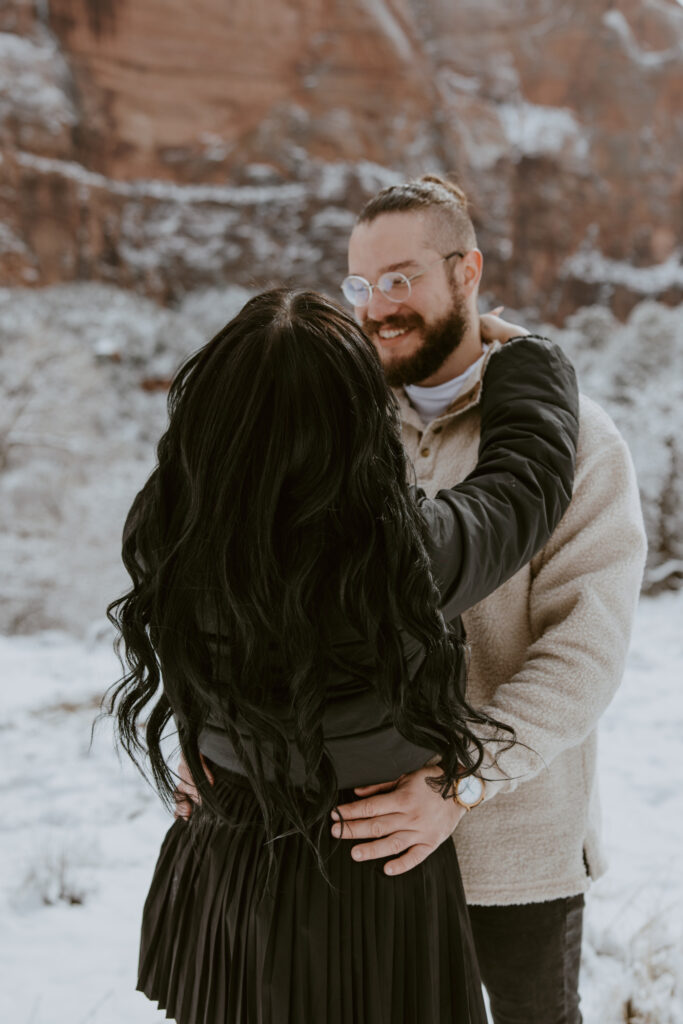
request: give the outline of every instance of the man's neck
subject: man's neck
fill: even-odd
[[[417,383],[422,387],[434,387],[460,376],[483,355],[484,350],[481,339],[479,320],[477,316],[473,323],[468,328],[460,342],[440,368],[432,375]]]

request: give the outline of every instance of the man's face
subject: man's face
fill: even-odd
[[[380,356],[388,383],[393,386],[418,383],[427,379],[437,372],[462,339],[467,329],[468,319],[464,298],[452,280],[452,261],[436,262],[444,255],[430,238],[430,218],[419,212],[382,214],[370,223],[361,223],[354,228],[349,243],[349,274],[361,276],[374,285],[386,271],[399,271],[409,277],[428,269],[426,273],[411,282],[411,294],[397,305],[375,288],[368,305],[355,307],[355,317],[371,339]]]

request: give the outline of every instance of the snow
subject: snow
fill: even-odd
[[[306,185],[290,183],[273,186],[182,185],[158,180],[137,179],[131,182],[120,181],[89,170],[77,162],[39,156],[28,152],[19,151],[15,154],[18,163],[24,167],[33,169],[45,174],[56,174],[90,188],[100,188],[117,195],[132,198],[148,198],[171,201],[184,204],[211,203],[237,205],[265,203],[276,200],[280,202],[293,202],[306,198]]]
[[[625,1020],[642,1024],[679,1024],[683,1019],[683,881],[679,867],[683,842],[683,733],[680,726],[683,703],[680,686],[683,675],[683,593],[641,601],[624,685],[602,720],[600,758],[603,813],[611,869],[594,887],[590,896],[583,970],[586,1004],[590,1011],[586,1024],[621,1024]],[[632,1001],[631,1017],[622,1015],[627,997]]]
[[[154,179],[136,179],[132,181],[121,181],[90,170],[77,162],[42,156],[19,150],[14,155],[20,166],[46,174],[55,174],[88,188],[99,189],[130,199],[153,199],[176,204],[193,206],[206,203],[235,207],[265,205],[275,203],[282,206],[304,202],[313,191],[320,202],[344,203],[351,178],[358,181],[363,191],[369,193],[404,180],[400,174],[370,161],[361,161],[354,163],[318,164],[309,168],[316,180],[313,187],[310,182],[273,182],[278,173],[274,168],[260,164],[247,165],[243,171],[251,180],[252,184],[228,185],[185,185]],[[267,183],[257,183],[263,178]]]
[[[357,175],[360,187],[365,194],[372,195],[381,189],[401,182],[405,179],[400,173],[373,162],[365,160],[354,164],[354,171]]]
[[[439,69],[435,84],[453,115],[453,127],[462,143],[471,169],[490,172],[500,161],[511,160],[516,164],[523,157],[553,157],[583,168],[589,155],[590,134],[571,109],[530,103],[518,98],[520,93],[517,70],[504,62],[496,65],[493,79],[484,86],[479,79],[458,74],[447,68]],[[497,103],[483,100],[484,94],[500,99]]]
[[[262,164],[246,165],[234,174],[232,184],[196,185],[141,179],[122,181],[91,171],[77,162],[36,155],[23,149],[15,153],[16,160],[27,175],[56,175],[78,193],[79,203],[92,206],[93,194],[105,195],[116,265],[103,258],[99,241],[85,231],[76,248],[95,277],[97,265],[107,279],[118,278],[120,267],[125,267],[126,285],[168,301],[180,299],[184,293],[229,282],[249,287],[253,281],[305,284],[312,281],[312,267],[316,268],[315,280],[335,289],[345,266],[348,235],[354,218],[348,211],[348,195],[369,194],[400,176],[370,162],[326,164],[306,158],[292,183],[286,173]],[[70,249],[63,258],[72,262],[76,255]],[[37,272],[31,267],[26,267],[26,275]]]
[[[22,126],[22,138],[32,126],[46,127],[51,134],[58,134],[63,128],[76,124],[77,115],[72,102],[68,95],[69,75],[68,68],[53,37],[43,28],[35,40],[0,31],[0,123],[9,116]]]
[[[43,291],[0,290],[0,378],[3,382],[0,409],[0,550],[5,572],[0,587],[0,617],[5,631],[32,632],[50,626],[74,628],[78,618],[86,630],[93,618],[102,618],[108,594],[116,594],[123,582],[118,553],[122,522],[129,504],[153,466],[154,448],[166,421],[165,393],[143,390],[143,381],[168,378],[186,355],[206,339],[190,321],[138,297],[104,286],[71,286]]]
[[[393,5],[385,0],[366,0],[364,10],[374,18],[380,30],[382,37],[391,42],[398,58],[404,61],[414,60],[416,56],[414,46],[396,14],[392,9]]]
[[[521,154],[534,157],[545,155],[571,155],[579,160],[585,160],[588,156],[588,139],[572,111],[568,109],[533,104],[527,102],[503,103],[496,108],[509,144],[517,149]]]
[[[672,287],[683,286],[683,251],[674,252],[663,262],[647,266],[639,267],[627,262],[608,258],[598,251],[590,248],[582,248],[569,258],[559,272],[565,277],[572,276],[587,282],[598,283],[606,283],[622,285],[637,293],[645,295],[656,295]]]
[[[0,288],[0,556],[6,571],[0,579],[0,631],[25,634],[56,627],[83,636],[125,582],[119,560],[120,531],[127,508],[153,466],[155,445],[166,423],[164,385],[185,357],[215,334],[253,293],[235,285],[190,291],[174,309],[164,309],[139,296],[107,285],[82,283],[36,290]],[[637,469],[650,545],[647,586],[665,587],[683,579],[683,321],[680,311],[649,300],[637,305],[626,324],[619,324],[606,309],[594,306],[575,313],[562,330],[548,326],[543,331],[563,344],[578,367],[583,390],[607,409],[628,441]],[[286,255],[291,264],[311,256],[318,238],[335,227],[344,238],[349,228],[325,207],[313,219],[312,243],[291,236]],[[159,224],[172,254],[174,241],[172,210],[167,225]],[[267,239],[256,231],[254,244],[266,249]]]
[[[119,764],[108,736],[96,737],[92,750],[88,749],[95,702],[116,675],[116,664],[109,645],[86,645],[54,632],[32,637],[0,640],[4,700],[0,725],[3,737],[3,771],[7,813],[0,836],[0,861],[3,867],[1,960],[6,971],[0,996],[0,1019],[25,1024],[78,1024],[94,1011],[93,1021],[149,1021],[159,1018],[133,990],[136,918],[154,860],[149,857],[166,825],[159,801],[128,764]]]
[[[436,76],[440,90],[446,95],[462,92],[473,95],[477,95],[481,90],[481,82],[478,77],[471,75],[466,75],[455,71],[449,67],[439,68]]]
[[[572,314],[561,331],[549,325],[541,331],[562,344],[576,365],[582,389],[611,415],[629,445],[636,468],[649,544],[646,583],[648,587],[683,578],[680,567],[683,559],[683,428],[683,319],[680,308],[669,308],[650,299],[635,306],[625,324],[618,323],[606,308],[586,307]]]
[[[0,673],[5,681],[0,726],[2,736],[5,816],[0,834],[0,916],[0,959],[7,970],[0,997],[0,1019],[21,1024],[147,1024],[166,1018],[134,989],[140,914],[158,850],[170,820],[154,793],[129,763],[115,755],[108,720],[101,722],[90,747],[90,730],[97,700],[119,671],[106,635],[94,633],[86,642],[55,631],[27,637],[0,637]],[[683,591],[641,601],[624,683],[602,721],[599,760],[606,841],[611,867],[588,896],[581,984],[585,1024],[681,1024],[683,1020],[683,879],[678,868],[683,840],[683,742],[680,683],[683,667]]]
[[[23,240],[16,235],[11,230],[6,224],[0,223],[0,254],[9,253],[28,255],[28,250]]]
[[[672,62],[679,62],[683,54],[680,44],[671,47],[663,51],[649,51],[640,47],[626,18],[622,12],[614,8],[611,8],[602,15],[603,24],[615,33],[620,40],[629,58],[645,70],[658,69]]]
[[[510,156],[510,146],[502,127],[502,123],[495,110],[485,107],[476,99],[476,117],[465,116],[461,108],[454,126],[461,140],[470,168],[480,172],[489,172],[501,161]],[[457,109],[469,105],[470,99],[464,95],[460,97],[452,96],[453,106]]]
[[[118,763],[106,722],[89,741],[96,700],[118,673],[103,624],[103,607],[124,585],[117,549],[125,510],[152,466],[154,445],[165,423],[165,394],[140,385],[169,378],[180,361],[228,321],[252,293],[246,288],[218,287],[189,293],[175,309],[164,309],[138,296],[106,285],[80,284],[38,290],[0,289],[0,547],[6,571],[0,583],[0,623],[3,629],[26,634],[0,638],[0,673],[4,686],[0,718],[7,813],[0,834],[0,914],[4,918],[0,954],[9,979],[0,992],[0,1019],[24,1024],[143,1024],[164,1018],[134,988],[140,911],[167,818],[156,796],[127,762]],[[613,867],[589,894],[582,982],[587,1024],[681,1024],[683,883],[676,865],[683,842],[681,697],[683,591],[642,601],[624,685],[603,720],[600,756],[606,837]],[[649,300],[639,304],[624,325],[601,306],[578,311],[561,330],[548,328],[575,359],[584,390],[606,407],[626,437],[637,465],[651,547],[648,584],[663,585],[683,577],[683,320],[680,312]],[[338,167],[326,182],[331,196],[341,183]],[[378,169],[368,163],[362,172],[382,183]],[[331,214],[321,211],[319,230],[328,231]],[[173,221],[158,226],[173,241]]]

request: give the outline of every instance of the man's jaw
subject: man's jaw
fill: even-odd
[[[424,382],[428,384],[437,383],[433,379],[465,337],[468,326],[467,311],[462,301],[455,296],[451,310],[439,320],[428,324],[417,314],[395,314],[378,321],[367,318],[361,325],[371,340],[381,360],[387,382],[390,386],[395,387]]]

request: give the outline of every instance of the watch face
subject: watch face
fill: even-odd
[[[459,800],[463,803],[469,805],[476,804],[481,798],[483,791],[483,785],[482,780],[474,776],[468,776],[458,781],[457,792]]]

